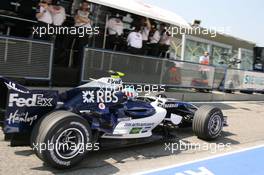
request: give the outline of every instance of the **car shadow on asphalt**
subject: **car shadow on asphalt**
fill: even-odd
[[[159,158],[167,156],[176,155],[186,152],[196,150],[197,144],[220,144],[225,145],[227,144],[236,145],[241,143],[228,137],[235,134],[228,132],[224,131],[221,136],[217,139],[209,142],[198,140],[194,135],[191,128],[180,128],[173,132],[172,131],[173,138],[156,142],[136,146],[120,148],[108,150],[102,150],[94,152],[89,153],[85,159],[77,166],[67,170],[57,170],[50,167],[44,163],[38,167],[32,167],[31,169],[45,172],[49,172],[53,174],[76,174],[112,174],[117,173],[120,171],[118,167],[114,165],[123,164],[127,162],[132,161],[152,159]],[[192,146],[188,146],[186,150],[175,149],[173,152],[170,150],[166,149],[166,145],[170,144],[179,145],[183,143],[185,144],[189,144]],[[31,150],[26,150],[24,151],[16,151],[15,154],[22,156],[28,156],[35,153]]]

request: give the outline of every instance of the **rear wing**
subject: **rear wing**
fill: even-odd
[[[4,127],[4,133],[26,133],[31,131],[35,123],[44,115],[55,109],[57,105],[58,100],[58,96],[59,96],[57,91],[47,90],[31,90],[11,80],[1,77],[0,78],[0,120]]]
[[[10,80],[3,77],[0,77],[0,109],[4,110],[6,107],[6,103],[8,96],[8,90],[11,89],[18,91],[18,92],[27,93],[29,92],[29,90],[23,86],[16,83]]]

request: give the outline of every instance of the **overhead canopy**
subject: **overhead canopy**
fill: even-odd
[[[170,11],[148,4],[147,4],[141,0],[88,0],[91,2],[102,5],[128,12],[142,16],[154,19],[163,22],[175,25],[177,26],[189,28],[190,26],[187,21],[180,16]]]

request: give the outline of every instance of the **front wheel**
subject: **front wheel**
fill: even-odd
[[[224,119],[222,111],[218,108],[217,108],[210,106],[201,106],[195,113],[193,120],[192,129],[193,127],[193,132],[200,138],[204,140],[212,140],[218,138],[221,134],[223,127]]]
[[[88,144],[92,143],[91,139],[92,135],[90,127],[88,122],[76,114],[65,111],[56,111],[46,116],[43,120],[39,121],[40,122],[33,131],[31,140],[33,149],[39,158],[45,162],[53,167],[62,169],[71,167],[75,165],[81,161],[85,156],[89,150],[85,148],[90,148],[93,146]]]

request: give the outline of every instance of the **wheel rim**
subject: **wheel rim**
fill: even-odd
[[[81,152],[84,147],[83,146],[85,145],[81,145],[84,143],[84,137],[82,133],[79,129],[75,128],[69,128],[61,133],[57,138],[56,140],[55,151],[59,157],[63,158],[64,159],[71,159],[73,158]]]
[[[219,115],[215,115],[212,117],[211,118],[209,122],[209,130],[212,135],[216,135],[221,131],[222,125],[222,121],[220,116]]]

